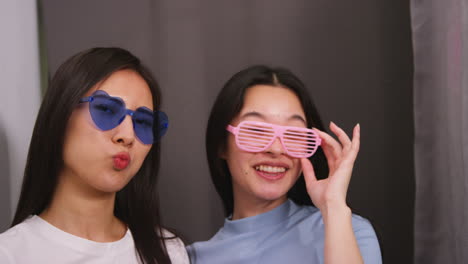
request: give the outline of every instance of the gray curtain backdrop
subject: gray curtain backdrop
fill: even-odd
[[[411,3],[414,53],[414,103],[415,125],[415,164],[416,186],[415,221],[415,262],[419,264],[446,263],[468,263],[468,104],[468,0],[424,1],[413,1]]]
[[[413,259],[413,220],[414,181],[413,174],[412,59],[410,17],[408,0],[368,0],[335,2],[326,0],[254,0],[228,1],[174,0],[158,1],[88,0],[76,1],[42,0],[41,4],[50,73],[52,74],[63,61],[76,52],[95,46],[120,46],[128,49],[143,59],[160,81],[163,93],[163,106],[170,118],[170,129],[163,142],[162,167],[160,174],[160,192],[165,225],[178,229],[189,242],[209,239],[224,221],[221,203],[211,183],[205,158],[204,135],[209,112],[216,95],[224,83],[232,74],[249,65],[263,63],[288,67],[306,83],[326,123],[333,120],[348,132],[359,121],[362,129],[362,145],[349,190],[349,204],[355,211],[371,220],[379,234],[385,263],[411,263]]]
[[[0,89],[0,233],[10,226],[14,210],[16,206],[21,185],[28,148],[40,101],[40,79],[36,0],[25,1],[7,0],[0,0],[0,32],[1,36],[0,47],[0,78],[1,82]]]

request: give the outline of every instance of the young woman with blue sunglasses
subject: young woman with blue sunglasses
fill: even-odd
[[[0,236],[0,263],[172,263],[188,263],[188,257],[180,239],[161,227],[157,191],[157,172],[159,168],[160,148],[159,138],[165,133],[168,123],[167,117],[159,110],[161,97],[158,85],[150,73],[133,54],[119,48],[94,48],[75,55],[60,66],[51,82],[39,111],[29,150],[20,199],[11,228]]]
[[[319,115],[304,85],[296,76],[286,69],[263,66],[253,66],[238,73],[229,80],[218,95],[210,114],[206,136],[206,148],[212,181],[222,199],[226,215],[224,226],[208,241],[195,243],[187,248],[193,264],[213,263],[234,264],[244,263],[293,264],[310,263],[347,264],[362,263],[377,264],[382,262],[378,241],[370,222],[353,214],[346,203],[346,194],[355,160],[359,149],[360,135],[359,124],[354,128],[352,140],[341,129],[331,122],[330,129],[338,137],[338,141],[325,132]]]

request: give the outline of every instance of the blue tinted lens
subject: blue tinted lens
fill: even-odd
[[[152,144],[154,141],[153,131],[154,117],[153,111],[145,107],[139,107],[134,113],[132,118],[133,120],[134,128],[136,136],[145,144]]]
[[[169,120],[168,122],[168,117],[164,112],[160,111],[158,111],[158,127],[156,127],[158,134],[158,139],[159,139],[166,134],[168,127]]]
[[[125,115],[125,106],[123,102],[117,98],[113,98],[106,95],[95,95],[92,100],[89,104],[89,108],[91,116],[96,126],[102,130],[109,130],[114,128],[119,125]]]
[[[118,126],[124,119],[127,114],[132,116],[132,120],[135,134],[142,143],[147,144],[152,144],[155,140],[159,140],[166,132],[168,127],[168,117],[164,112],[158,111],[157,121],[155,119],[153,111],[146,107],[140,107],[134,111],[127,109],[124,102],[121,98],[109,96],[105,91],[97,90],[91,96],[80,99],[80,103],[89,102],[89,111],[94,122],[97,127],[102,130],[109,130]]]

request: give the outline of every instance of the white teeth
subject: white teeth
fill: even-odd
[[[276,167],[264,165],[260,165],[255,167],[255,169],[258,171],[262,171],[270,173],[281,173],[286,171],[286,168],[282,167]]]

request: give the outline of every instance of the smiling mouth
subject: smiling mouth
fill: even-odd
[[[255,166],[255,170],[261,172],[272,174],[281,173],[283,173],[287,171],[287,168],[283,167],[272,166],[264,165],[257,165],[259,166]]]

